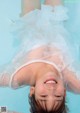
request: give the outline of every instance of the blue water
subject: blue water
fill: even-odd
[[[15,0],[17,1],[11,0],[0,0],[0,65],[2,65],[9,62],[12,57],[13,57],[15,53],[18,49],[18,43],[15,42],[14,36],[11,35],[9,31],[10,31],[10,26],[11,20],[13,20],[17,19],[20,13],[20,0]],[[8,109],[23,113],[29,113],[28,95],[29,91],[29,87],[25,87],[17,90],[13,90],[9,88],[0,88],[0,106],[7,106]],[[79,34],[80,28],[80,1],[77,0],[77,4],[76,2],[66,2],[66,6],[67,6],[69,10],[69,14],[70,18],[66,24],[66,26],[68,30],[71,34],[71,36],[70,41],[75,42],[74,46],[76,46],[77,55],[77,59],[80,59],[80,55],[78,49],[79,51],[80,37],[80,32]],[[70,110],[70,113],[80,113],[80,96],[75,94],[67,93],[67,104]],[[72,0],[74,1],[76,0]]]

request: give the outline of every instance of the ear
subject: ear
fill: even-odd
[[[32,93],[33,95],[35,91],[35,87],[31,86],[30,89],[30,96],[32,96]]]

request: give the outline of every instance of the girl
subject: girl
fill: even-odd
[[[13,33],[17,35],[16,36],[20,38],[21,42],[21,46],[20,51],[13,60],[11,64],[12,65],[9,65],[1,75],[0,82],[0,86],[9,86],[16,89],[17,88],[28,85],[30,86],[30,93],[29,97],[31,106],[31,113],[66,113],[67,111],[66,112],[65,102],[66,90],[71,91],[75,93],[80,93],[80,82],[78,78],[77,78],[80,73],[75,69],[74,57],[72,57],[72,53],[68,39],[69,35],[64,26],[64,22],[68,19],[67,12],[67,8],[65,8],[62,4],[61,0],[45,0],[44,6],[40,4],[40,0],[22,0],[22,11],[21,15],[20,20],[16,21],[13,26],[15,29]]]

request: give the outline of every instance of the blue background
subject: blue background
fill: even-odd
[[[12,20],[18,19],[19,15],[21,11],[20,7],[21,3],[20,0],[0,0],[0,66],[4,65],[4,64],[9,62],[14,55],[15,53],[18,49],[18,45],[15,41],[14,36],[11,35],[10,30],[10,25]],[[0,106],[7,106],[8,109],[11,110],[17,111],[23,113],[29,113],[29,106],[28,101],[29,87],[25,87],[17,90],[13,90],[9,88],[0,88]],[[67,6],[69,10],[69,14],[70,18],[67,23],[66,26],[68,30],[69,32],[70,30],[71,36],[70,41],[75,43],[77,50],[77,51],[79,50],[80,38],[80,6],[80,1],[77,0],[77,4],[76,2],[73,3],[72,1],[71,3],[66,1],[66,6]],[[69,106],[70,112],[71,113],[80,113],[80,96],[71,93],[67,93],[67,105]],[[79,59],[80,58],[79,55],[80,55],[79,52],[77,52],[77,56],[75,56]]]

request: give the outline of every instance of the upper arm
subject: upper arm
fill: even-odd
[[[30,77],[31,72],[30,68],[29,70],[27,66],[22,66],[24,67],[20,68],[17,72],[16,71],[12,77],[11,82],[11,87],[14,88],[18,88],[23,86],[28,85],[30,84],[30,80],[31,76]]]
[[[63,72],[65,83],[66,81],[67,87],[66,86],[67,90],[72,92],[80,94],[80,80],[76,77],[75,73],[69,70],[70,69],[65,69]]]

